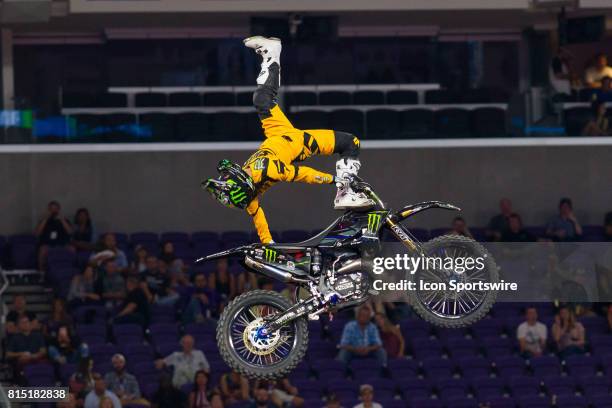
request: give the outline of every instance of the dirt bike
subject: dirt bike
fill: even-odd
[[[482,281],[494,283],[499,281],[498,269],[493,258],[480,244],[469,238],[457,235],[443,235],[422,244],[400,222],[419,213],[433,208],[460,211],[457,206],[439,201],[429,201],[407,206],[396,212],[388,209],[369,184],[356,177],[351,183],[351,187],[371,198],[376,205],[363,211],[349,210],[316,236],[299,243],[252,244],[230,249],[200,258],[197,262],[226,258],[237,258],[247,270],[296,286],[293,302],[276,292],[264,290],[252,290],[237,297],[224,308],[217,325],[216,337],[221,356],[228,365],[249,378],[273,379],[284,377],[298,365],[304,356],[308,345],[308,319],[317,319],[318,315],[363,303],[376,292],[371,286],[372,279],[367,270],[367,260],[380,251],[382,233],[387,231],[401,243],[414,256],[443,254],[448,257],[482,257],[484,267],[472,273],[458,273],[447,268],[420,270],[406,277],[415,281],[446,282],[453,278],[463,282]],[[487,313],[495,301],[496,291],[465,291],[415,290],[408,293],[410,305],[421,318],[435,325],[451,328],[467,326],[477,321]],[[309,295],[300,299],[297,294],[305,290]]]

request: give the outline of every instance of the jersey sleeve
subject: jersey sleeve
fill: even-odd
[[[261,242],[264,243],[268,243],[272,241],[272,237],[269,228],[263,209],[259,206],[259,201],[256,197],[246,208],[247,213],[252,217],[255,227]]]

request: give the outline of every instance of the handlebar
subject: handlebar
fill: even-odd
[[[372,186],[357,175],[353,175],[350,184],[351,188],[355,191],[364,193],[367,197],[373,200],[380,209],[386,209],[385,205],[377,194],[373,190]]]

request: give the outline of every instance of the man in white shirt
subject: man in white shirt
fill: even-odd
[[[529,307],[526,311],[526,321],[520,324],[517,329],[517,338],[519,342],[521,354],[527,357],[537,357],[542,355],[547,339],[547,327],[542,323],[538,321],[538,315],[535,307]]]
[[[86,396],[83,407],[86,408],[99,408],[100,404],[100,400],[103,396],[109,398],[112,402],[114,408],[122,408],[121,402],[115,393],[109,390],[107,390],[105,381],[100,374],[94,372],[93,376],[94,382],[94,389],[89,392]]]
[[[374,401],[374,390],[372,385],[368,384],[364,384],[360,386],[360,390],[359,395],[362,402],[354,406],[353,408],[382,408],[382,405]]]
[[[586,70],[585,75],[585,86],[591,88],[601,88],[602,83],[602,79],[606,77],[612,77],[612,67],[608,66],[608,62],[606,54],[601,53],[596,56],[594,64]]]
[[[210,366],[203,352],[194,348],[194,338],[190,335],[186,335],[181,338],[182,351],[177,351],[164,358],[156,362],[158,370],[166,366],[173,366],[174,370],[172,382],[174,386],[180,389],[185,384],[193,382],[196,371],[203,370],[210,373]]]

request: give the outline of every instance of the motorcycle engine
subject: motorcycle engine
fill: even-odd
[[[342,298],[346,298],[352,296],[361,297],[367,285],[367,281],[364,283],[364,275],[360,272],[353,273],[342,275],[337,277],[336,280],[332,286],[333,290],[337,292]]]

